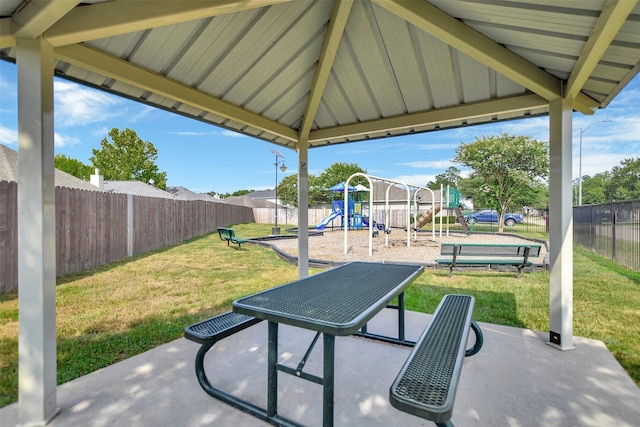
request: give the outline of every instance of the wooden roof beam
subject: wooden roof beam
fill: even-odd
[[[429,3],[409,0],[372,0],[377,4],[429,34],[437,38],[463,53],[548,100],[556,99],[561,96],[561,81],[493,40]]]
[[[262,7],[292,0],[220,0],[215,2],[198,0],[155,0],[151,2],[143,2],[136,0],[115,0],[107,2],[93,4],[75,8],[44,34],[48,42],[57,47],[159,27],[169,25]]]
[[[13,17],[0,20],[0,48],[7,48],[16,46],[16,38],[34,39],[40,36],[58,21],[77,6],[81,0],[52,0],[44,2],[29,2],[16,14]]]
[[[347,139],[351,137],[359,137],[370,133],[399,131],[423,126],[434,125],[459,121],[476,117],[490,116],[496,114],[504,114],[509,112],[544,108],[548,108],[548,101],[535,94],[529,94],[514,97],[495,99],[487,101],[433,110],[417,113],[345,125],[310,132],[309,144],[334,139]]]
[[[318,63],[300,128],[300,140],[307,140],[321,101],[332,68],[350,13],[353,4],[353,0],[337,0],[334,6]]]
[[[587,41],[584,46],[578,59],[568,79],[565,93],[565,97],[569,97],[574,98],[578,96],[585,84],[604,55],[607,49],[626,21],[627,18],[637,5],[638,0],[609,0],[605,4],[601,13]]]
[[[63,61],[116,80],[208,112],[284,138],[295,143],[299,136],[293,129],[254,113],[248,111],[207,94],[150,71],[134,65],[122,59],[111,56],[89,47],[81,45],[71,45],[55,49],[55,57]]]

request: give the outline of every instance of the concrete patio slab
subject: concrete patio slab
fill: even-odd
[[[637,426],[640,419],[640,390],[600,341],[575,337],[576,350],[563,352],[546,344],[546,334],[529,330],[481,323],[485,338],[484,348],[478,354],[465,360],[452,420],[457,427],[474,426],[563,426]],[[48,425],[88,427],[119,426],[261,426],[265,423],[209,396],[200,388],[195,377],[193,364],[198,345],[184,339],[179,339],[142,354],[62,385],[57,388],[57,399],[61,412]],[[335,426],[428,426],[432,423],[398,411],[388,403],[389,387],[409,354],[410,348],[355,337],[343,337],[336,340]],[[209,353],[206,362],[212,383],[259,406],[266,407],[266,321],[219,342]],[[279,414],[309,426],[321,426],[322,399],[321,386],[279,373]],[[312,332],[281,325],[280,334],[280,362],[296,366],[313,338]],[[395,327],[395,312],[386,309],[369,324],[371,332],[392,333]],[[409,311],[407,315],[407,338],[416,339],[429,321],[429,315]],[[18,425],[18,409],[15,403],[0,410],[0,426]],[[322,371],[321,340],[304,369],[318,375]]]

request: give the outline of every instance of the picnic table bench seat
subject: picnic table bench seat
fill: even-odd
[[[232,243],[237,244],[239,249],[241,246],[241,244],[247,242],[247,239],[238,238],[235,233],[235,231],[231,228],[218,227],[217,229],[220,239],[227,242],[228,246]]]
[[[471,296],[465,295],[446,295],[440,303],[429,324],[419,339],[390,389],[389,398],[391,405],[397,409],[434,422],[439,427],[453,427],[451,420],[458,382],[460,377],[464,357],[476,354],[483,346],[483,336],[479,326],[472,318],[475,299]],[[475,332],[475,342],[472,348],[466,348],[470,328]]]
[[[205,372],[204,365],[204,359],[206,354],[215,343],[262,321],[248,315],[231,312],[227,312],[197,323],[187,326],[184,331],[185,338],[195,342],[201,344],[195,359],[195,371],[197,379],[202,389],[208,394],[237,407],[236,398],[230,394],[212,385],[209,380]]]
[[[436,259],[437,264],[449,265],[449,278],[453,273],[453,268],[457,266],[498,265],[507,265],[516,267],[517,271],[517,277],[520,278],[522,269],[532,265],[529,257],[539,257],[542,245],[536,244],[496,244],[474,243],[442,243],[440,255],[445,257]]]

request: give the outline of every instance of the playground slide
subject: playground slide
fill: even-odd
[[[318,230],[324,230],[325,227],[332,221],[337,217],[340,216],[340,213],[334,212],[333,211],[330,215],[322,219],[320,223],[316,224],[315,228]]]
[[[420,228],[427,223],[432,219],[433,215],[437,214],[441,209],[441,205],[436,205],[435,208],[435,214],[434,212],[433,214],[431,209],[424,213],[413,226],[414,231],[415,230],[419,228]]]

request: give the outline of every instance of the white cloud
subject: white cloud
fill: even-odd
[[[93,123],[105,121],[114,117],[120,116],[127,111],[121,108],[123,104],[121,100],[106,93],[84,87],[74,83],[56,80],[54,86],[56,106],[56,124],[62,127],[71,126],[82,126]]]
[[[101,141],[101,139],[107,137],[109,132],[112,129],[108,129],[108,128],[103,126],[95,129],[91,131],[91,134],[96,137],[99,137]]]
[[[397,164],[398,166],[402,166],[414,168],[441,169],[445,170],[454,164],[449,160],[434,160],[432,161],[417,161]]]
[[[453,142],[449,143],[425,143],[417,145],[411,148],[428,151],[441,150],[449,150],[457,148],[460,144],[460,142]]]
[[[640,114],[633,116],[624,116],[615,118],[611,123],[605,123],[602,125],[611,125],[606,129],[608,130],[607,134],[612,142],[628,141],[638,143],[640,143]]]
[[[582,163],[582,175],[594,176],[595,174],[613,170],[613,166],[620,166],[620,162],[626,158],[637,158],[639,153],[635,153],[599,153],[583,154]],[[579,177],[579,156],[574,156],[573,163],[573,171],[572,175],[574,179]]]
[[[56,147],[67,147],[75,145],[80,144],[80,140],[77,138],[70,136],[63,135],[56,132],[55,134],[54,132],[54,143]]]
[[[410,185],[425,187],[428,182],[435,180],[435,175],[421,174],[414,175],[402,175],[394,177],[388,179]]]
[[[242,138],[246,137],[245,135],[229,130],[224,130],[222,133],[223,136],[235,138]]]
[[[1,125],[0,126],[0,143],[7,145],[13,145],[17,146],[18,142],[18,132],[12,129],[7,128]]]
[[[132,114],[129,120],[131,123],[135,123],[145,118],[146,117],[155,113],[158,111],[156,108],[149,106],[145,106],[141,109],[136,114]]]

